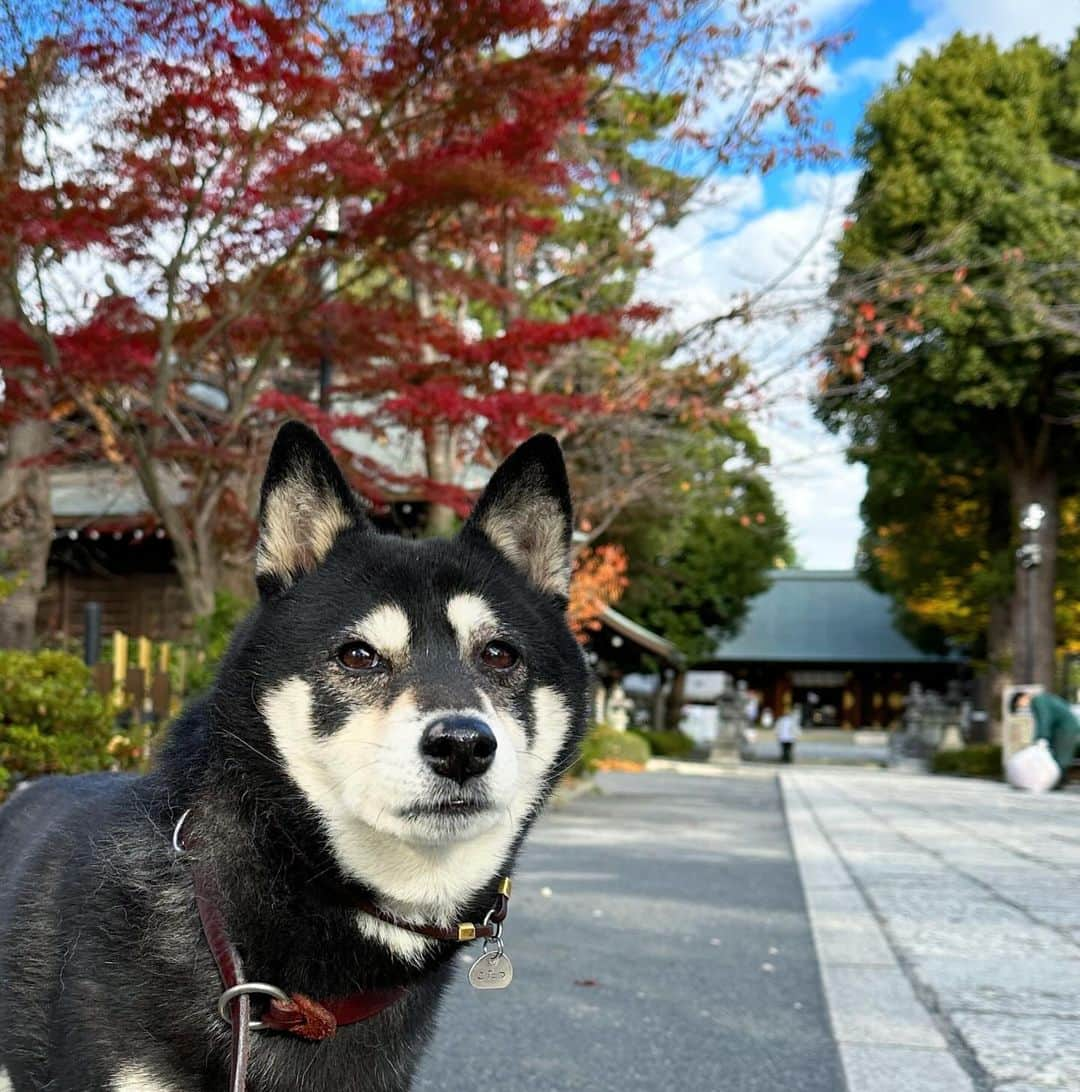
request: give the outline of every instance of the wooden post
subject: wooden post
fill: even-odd
[[[146,674],[140,666],[134,666],[128,669],[125,680],[126,691],[136,717],[136,722],[139,718],[144,707],[146,690]]]
[[[113,635],[113,659],[112,670],[114,701],[118,709],[124,706],[124,685],[128,669],[129,644],[127,635],[120,631],[116,631]]]
[[[845,681],[845,685],[842,696],[841,726],[845,729],[859,729],[863,727],[862,720],[862,694],[861,681],[853,672],[849,672]]]
[[[152,711],[155,721],[160,722],[166,721],[169,717],[171,712],[171,687],[169,675],[165,672],[158,672],[154,674],[150,691],[150,699]]]
[[[186,648],[181,647],[177,650],[176,661],[176,690],[172,697],[173,713],[178,712],[185,693],[188,653]]]
[[[153,649],[151,640],[147,637],[140,636],[137,643],[137,658],[138,666],[143,676],[143,701],[139,712],[143,720],[149,719],[152,713],[152,702],[150,694],[152,681],[153,667]]]
[[[658,676],[656,689],[654,694],[651,726],[653,730],[660,731],[664,729],[664,713],[666,702],[666,696],[669,680],[669,669],[661,669]]]
[[[113,665],[106,662],[97,662],[91,669],[94,687],[98,694],[104,699],[108,701],[113,692],[114,687],[113,676]]]

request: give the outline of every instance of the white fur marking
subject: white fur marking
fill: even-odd
[[[137,1064],[131,1064],[122,1068],[113,1079],[112,1092],[176,1092],[175,1087],[158,1079],[144,1066]],[[4,1092],[3,1085],[0,1083],[0,1092]]]
[[[14,1092],[14,1087],[5,1069],[0,1068],[0,1092]]]
[[[382,944],[391,950],[404,962],[419,966],[433,941],[429,938],[408,932],[364,913],[359,913],[356,917],[356,923],[359,931],[369,939]],[[402,920],[412,919],[419,923],[425,921],[421,915],[400,913]]]
[[[488,602],[476,594],[465,593],[454,596],[450,599],[447,606],[447,617],[455,633],[459,649],[463,657],[468,655],[481,640],[492,637],[499,626],[496,617]]]
[[[565,744],[571,721],[570,710],[557,691],[549,687],[539,687],[533,695],[534,731],[533,747],[524,753],[525,765],[515,809],[523,808],[521,819],[537,806],[544,787],[545,780]]]
[[[411,637],[411,629],[407,615],[401,607],[388,603],[379,607],[361,619],[354,631],[358,639],[365,641],[396,665],[403,663],[408,659]]]

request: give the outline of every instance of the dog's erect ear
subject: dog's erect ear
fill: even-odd
[[[565,463],[558,443],[551,435],[539,434],[519,446],[496,470],[466,523],[462,533],[479,532],[529,578],[532,584],[542,592],[565,598],[569,591],[571,564],[572,507]]]
[[[359,502],[349,487],[329,450],[315,432],[299,422],[288,422],[279,430],[272,449],[262,486],[259,520],[259,537],[256,555],[256,579],[261,595],[266,599],[287,588],[305,573],[311,571],[326,557],[339,535],[348,528],[365,525],[366,520]]]

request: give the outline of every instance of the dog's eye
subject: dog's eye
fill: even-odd
[[[362,642],[351,642],[338,649],[337,656],[340,663],[349,670],[358,671],[369,671],[382,666],[382,661],[378,653],[370,646]]]
[[[520,658],[519,652],[510,645],[501,641],[491,641],[483,648],[480,655],[481,662],[487,667],[497,670],[507,670],[516,665]]]

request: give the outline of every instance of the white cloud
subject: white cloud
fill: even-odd
[[[833,247],[857,179],[856,172],[803,171],[794,177],[788,189],[790,204],[763,211],[761,189],[746,178],[726,192],[723,215],[708,206],[656,238],[657,263],[641,283],[642,296],[670,306],[673,324],[683,329],[726,311],[738,298],[766,291],[760,317],[748,326],[724,327],[725,346],[750,360],[760,381],[766,381],[767,409],[758,422],[760,433],[773,452],[772,480],[790,521],[800,563],[817,568],[848,568],[853,563],[860,526],[858,508],[865,486],[863,470],[845,464],[841,440],[828,434],[813,417],[809,401],[817,379],[807,360],[828,322],[820,302],[834,267]]]
[[[760,211],[764,203],[764,188],[758,176],[746,176],[716,183],[706,188],[695,202],[691,210],[675,228],[658,230],[651,238],[654,251],[653,268],[641,283],[641,295],[647,299],[672,307],[674,323],[680,328],[706,320],[723,307],[732,294],[727,286],[717,283],[712,274],[712,256],[715,250],[744,224],[748,215]]]
[[[859,505],[866,489],[865,469],[846,462],[842,438],[830,435],[813,416],[808,397],[813,385],[813,377],[803,369],[801,396],[790,398],[757,424],[758,435],[771,449],[773,462],[770,479],[788,518],[799,564],[810,569],[853,568],[859,538],[862,529]]]
[[[657,233],[654,242],[657,257],[652,271],[641,280],[641,295],[672,308],[674,324],[683,329],[727,311],[738,298],[767,292],[769,314],[815,304],[832,273],[834,244],[857,177],[856,172],[807,171],[795,176],[789,188],[793,203],[761,212],[760,182],[755,179],[742,180],[720,214],[708,208],[687,218],[674,229]],[[769,364],[773,355],[763,348],[781,332],[776,317],[734,334],[744,350],[748,339],[757,346],[752,357],[761,365]],[[786,353],[793,345],[783,322]]]
[[[1038,36],[1044,43],[1062,47],[1072,38],[1080,21],[1080,7],[1065,0],[931,0],[918,5],[925,18],[919,29],[899,42],[884,57],[859,59],[845,69],[843,76],[847,80],[858,79],[878,83],[893,79],[899,64],[910,64],[924,50],[933,50],[957,32],[992,36],[1001,46],[1008,46],[1024,36]]]

